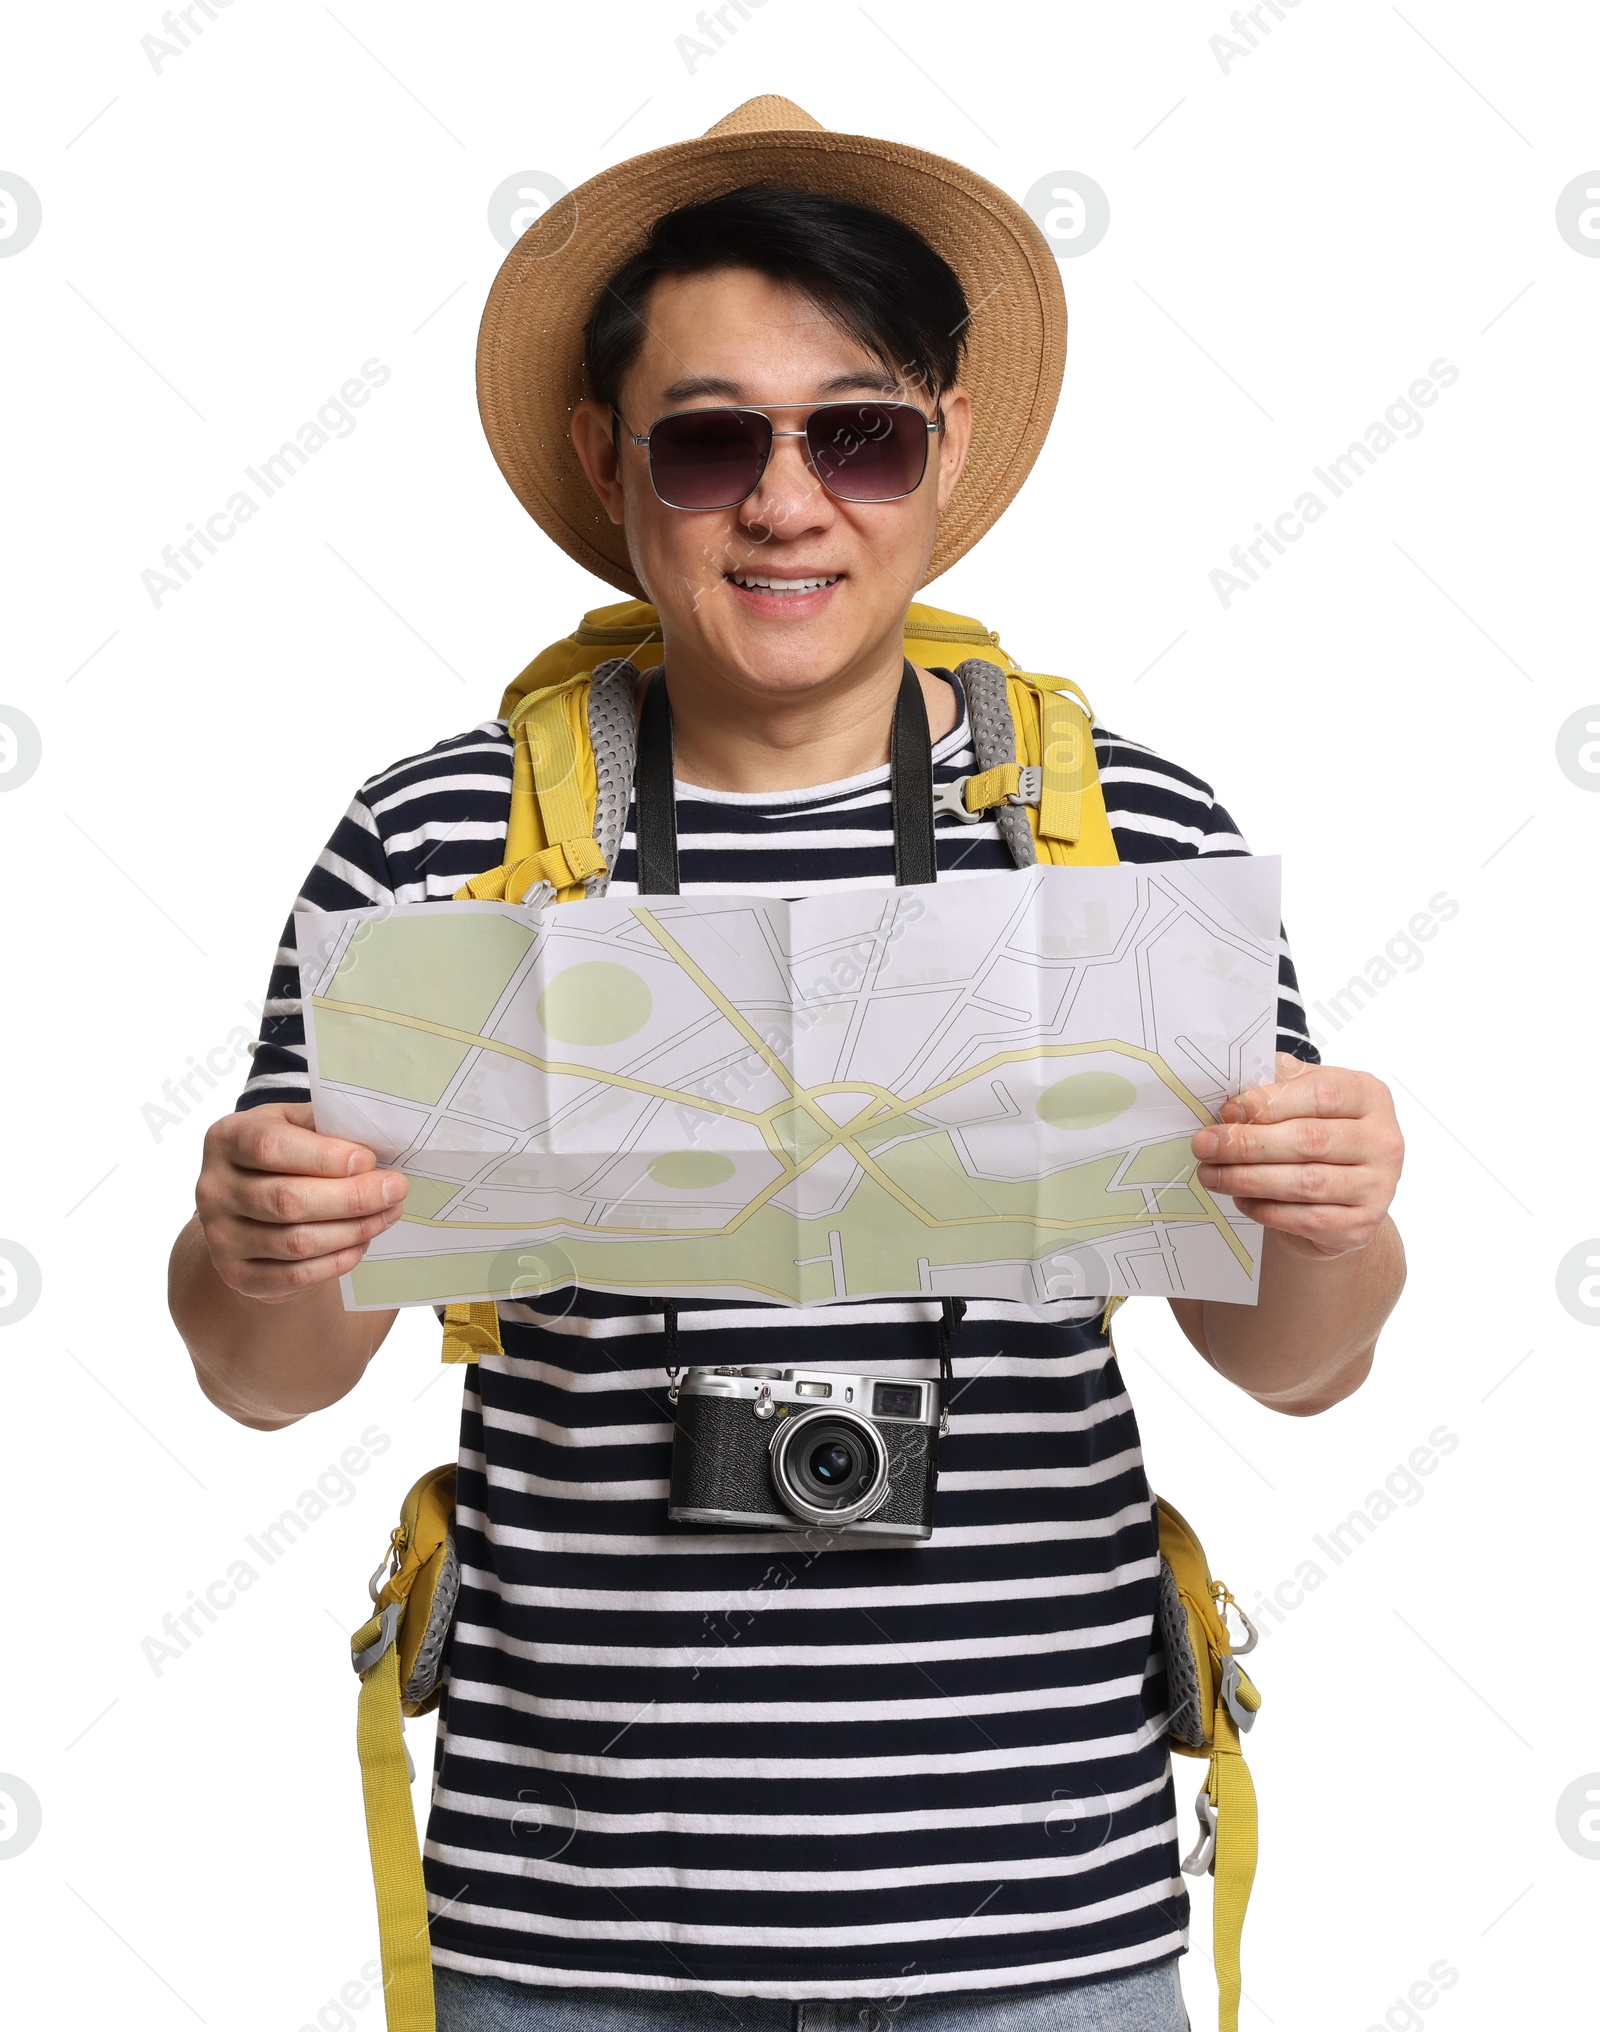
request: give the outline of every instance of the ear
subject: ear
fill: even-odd
[[[569,429],[572,445],[592,489],[612,522],[620,526],[624,520],[624,498],[619,457],[613,431],[620,428],[610,407],[593,399],[584,399],[573,412]]]
[[[944,428],[939,435],[939,481],[938,508],[942,512],[953,494],[966,460],[972,436],[972,405],[967,391],[956,383],[941,394],[939,406],[944,418]]]

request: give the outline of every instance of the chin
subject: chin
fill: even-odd
[[[722,651],[718,659],[737,671],[741,681],[755,691],[778,693],[801,691],[824,684],[855,661],[865,646],[859,642],[841,640],[836,629],[795,630],[775,639],[773,634],[743,630],[738,637],[715,646]]]

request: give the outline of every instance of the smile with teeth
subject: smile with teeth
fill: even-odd
[[[732,582],[743,589],[779,595],[800,595],[833,586],[842,575],[785,578],[741,572],[733,572],[726,575]]]

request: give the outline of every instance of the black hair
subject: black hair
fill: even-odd
[[[961,283],[952,268],[910,225],[880,210],[821,192],[753,182],[715,198],[667,212],[655,222],[645,247],[618,268],[603,287],[585,329],[585,360],[591,393],[613,408],[643,342],[647,297],[659,278],[732,268],[748,268],[803,292],[829,320],[856,339],[897,378],[940,395],[958,376],[970,313]]]

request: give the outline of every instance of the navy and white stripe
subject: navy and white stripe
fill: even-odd
[[[955,1343],[956,1393],[931,1542],[887,1551],[866,1539],[677,1528],[664,1515],[671,1435],[660,1316],[623,1297],[567,1292],[537,1308],[501,1305],[505,1354],[466,1371],[457,1490],[462,1585],[425,1855],[436,1963],[532,1983],[706,1989],[729,1995],[850,1998],[1040,1986],[1144,1968],[1183,1950],[1188,1916],[1163,1723],[1165,1688],[1151,1653],[1157,1542],[1133,1410],[1094,1303],[975,1302]],[[301,904],[322,910],[437,899],[502,858],[512,766],[505,725],[491,721],[364,785],[308,879]],[[681,887],[790,895],[893,884],[887,771],[783,796],[734,797],[679,787]],[[802,1310],[723,1303],[683,1312],[682,1359],[937,1374],[936,1306],[914,1301]],[[1119,856],[1141,862],[1248,851],[1206,785],[1143,748],[1096,729],[1097,757]],[[278,960],[246,1105],[307,1097],[291,925]],[[994,825],[940,822],[940,876],[959,879],[1012,865]],[[1280,959],[1280,1048],[1314,1060],[1287,948]],[[974,767],[965,722],[935,746],[936,779],[949,782]],[[612,890],[634,889],[632,814]]]

